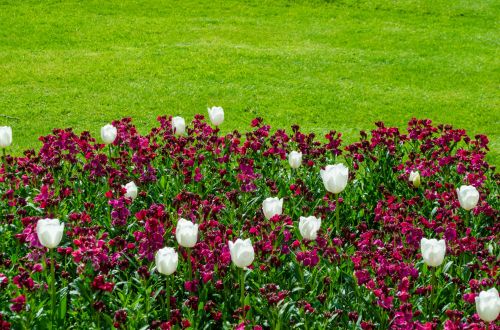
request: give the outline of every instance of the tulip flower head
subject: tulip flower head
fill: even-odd
[[[194,224],[193,222],[180,218],[177,224],[176,231],[176,237],[178,244],[182,246],[187,248],[191,248],[195,246],[197,242],[198,234],[198,224]]]
[[[348,177],[349,172],[347,167],[343,164],[337,164],[333,165],[329,165],[324,168],[326,169],[319,171],[324,184],[326,190],[332,193],[338,194],[344,190],[347,185]]]
[[[443,263],[446,251],[446,245],[444,239],[439,240],[422,238],[421,241],[421,251],[424,262],[429,266],[434,267],[440,266]]]
[[[302,163],[302,154],[301,152],[293,151],[289,154],[288,160],[291,168],[296,169],[300,167]]]
[[[104,143],[106,144],[110,144],[114,142],[117,136],[117,128],[110,124],[108,124],[101,128],[101,137]]]
[[[499,293],[496,288],[492,288],[486,291],[481,291],[478,297],[475,298],[476,308],[478,314],[481,319],[486,322],[491,322],[495,321],[498,317],[500,313],[500,300]]]
[[[136,198],[138,194],[138,188],[134,182],[128,182],[124,187],[126,190],[126,192],[124,196],[128,198],[131,198],[132,200]]]
[[[420,187],[421,181],[420,175],[418,171],[411,171],[409,175],[409,181],[412,182],[413,186],[416,188]]]
[[[262,208],[264,215],[268,220],[272,218],[273,216],[282,214],[283,200],[276,197],[269,197],[271,198],[267,198],[263,201]]]
[[[231,241],[228,243],[230,251],[231,258],[233,262],[237,267],[242,268],[248,267],[254,260],[254,249],[251,243],[250,239],[243,240],[238,238],[234,243]]]
[[[11,145],[12,143],[12,128],[8,126],[4,126],[0,127],[0,148],[5,148]]]
[[[162,274],[166,275],[170,275],[176,271],[178,264],[178,254],[173,248],[169,247],[165,247],[157,251],[155,257],[155,262],[157,271]]]
[[[221,125],[224,120],[224,111],[222,107],[219,107],[215,106],[211,108],[208,108],[209,117],[211,121],[214,126],[218,126]]]
[[[308,216],[310,217],[300,217],[299,226],[299,230],[301,234],[304,239],[312,240],[316,240],[317,236],[317,233],[321,226],[321,219],[319,219],[313,216]]]
[[[461,207],[465,209],[466,210],[470,210],[476,207],[477,204],[479,200],[479,193],[475,187],[473,186],[463,185],[458,189],[459,188],[456,189],[458,197]]]
[[[172,120],[172,129],[175,135],[183,135],[185,132],[186,126],[184,118],[180,117],[173,117]]]
[[[52,249],[58,246],[62,239],[64,228],[64,223],[60,222],[59,219],[40,219],[37,223],[36,230],[38,238],[40,242],[43,246],[47,248]]]

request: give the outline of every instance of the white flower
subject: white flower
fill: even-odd
[[[491,322],[495,321],[498,317],[500,313],[500,299],[499,294],[496,288],[492,288],[488,290],[480,292],[479,297],[475,298],[476,305],[476,309],[479,316],[483,321],[487,322]]]
[[[412,182],[413,186],[416,188],[420,187],[421,181],[420,175],[418,171],[411,171],[409,177],[409,181]]]
[[[290,152],[288,159],[291,168],[296,169],[300,167],[302,163],[302,153],[300,152],[294,151]]]
[[[124,196],[128,198],[134,199],[137,197],[138,193],[138,188],[134,182],[128,182],[124,187],[126,190],[126,192]]]
[[[251,243],[250,239],[243,240],[238,238],[234,243],[231,241],[228,242],[231,258],[234,264],[238,267],[243,268],[247,267],[253,263],[254,257],[254,249]]]
[[[173,117],[172,120],[172,129],[175,135],[184,135],[186,126],[184,118],[180,117]]]
[[[222,107],[219,107],[215,106],[211,108],[208,108],[209,117],[211,121],[214,126],[219,126],[224,120],[224,111]]]
[[[273,198],[269,197],[271,198],[266,198],[263,202],[262,207],[264,215],[268,220],[272,218],[273,216],[282,214],[283,199],[280,199],[276,197]]]
[[[165,247],[157,251],[155,256],[155,260],[156,268],[158,272],[165,275],[169,275],[175,272],[177,268],[178,264],[178,254],[174,249],[169,247]]]
[[[316,240],[317,236],[317,233],[321,226],[321,219],[319,219],[313,216],[305,217],[300,216],[299,226],[299,230],[304,239],[312,240]]]
[[[466,210],[470,210],[474,208],[477,204],[479,200],[479,193],[475,187],[473,186],[463,185],[459,188],[461,189],[456,189],[458,197],[461,207],[465,209]]]
[[[429,266],[434,267],[440,266],[443,263],[446,251],[446,245],[444,239],[439,240],[422,238],[421,241],[421,251],[424,262]]]
[[[4,126],[0,127],[0,148],[4,148],[10,146],[12,143],[12,128],[8,126]]]
[[[187,248],[191,248],[195,246],[197,241],[198,235],[198,224],[193,224],[193,222],[180,218],[177,224],[176,231],[176,237],[178,244],[182,246]]]
[[[331,165],[326,166],[325,170],[321,170],[320,173],[322,179],[326,190],[332,193],[337,194],[343,191],[347,185],[348,177],[348,169],[345,165],[341,164],[337,164]]]
[[[42,245],[50,249],[57,247],[60,243],[63,235],[64,227],[64,223],[60,222],[59,219],[40,219],[37,223],[36,231],[39,240]]]
[[[114,142],[117,136],[117,128],[110,124],[108,124],[101,128],[101,137],[104,143],[106,144],[110,144]]]

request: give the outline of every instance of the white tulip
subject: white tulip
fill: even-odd
[[[291,168],[296,169],[300,167],[302,163],[302,154],[301,152],[293,151],[289,154],[288,160]]]
[[[348,169],[345,165],[341,164],[337,164],[331,165],[326,166],[325,170],[321,170],[320,173],[322,179],[326,190],[332,193],[337,194],[343,191],[347,185],[348,177]]]
[[[276,197],[273,198],[269,197],[271,198],[266,198],[263,202],[262,206],[263,212],[265,216],[268,220],[272,218],[273,216],[282,214],[283,200]]]
[[[413,186],[416,188],[420,187],[421,181],[420,175],[418,171],[411,171],[409,177],[409,181],[412,182]]]
[[[134,182],[128,182],[124,187],[126,190],[126,192],[124,196],[128,198],[134,199],[137,197],[138,193],[138,188]]]
[[[173,117],[172,120],[172,129],[175,135],[184,135],[186,126],[184,118],[180,117]]]
[[[155,262],[157,271],[162,274],[166,275],[170,275],[176,271],[178,264],[178,254],[174,249],[169,247],[165,247],[157,251],[155,258]]]
[[[12,128],[8,126],[4,126],[0,127],[0,148],[5,148],[11,145],[12,143]]]
[[[465,209],[466,210],[470,210],[474,208],[477,204],[479,200],[479,193],[475,187],[473,186],[463,185],[459,188],[461,189],[456,189],[458,197],[461,207]]]
[[[247,267],[253,263],[254,259],[254,249],[251,243],[250,239],[243,240],[238,238],[234,243],[231,241],[228,243],[230,251],[231,258],[234,264],[238,267],[243,268]]]
[[[108,124],[101,128],[101,137],[104,143],[106,144],[110,144],[114,142],[117,136],[117,128],[110,124]]]
[[[176,237],[178,244],[182,246],[187,248],[191,248],[195,246],[197,242],[198,234],[198,224],[193,224],[193,222],[180,218],[177,224],[176,231]]]
[[[319,219],[313,216],[305,217],[300,216],[299,226],[299,230],[301,234],[304,239],[312,240],[316,240],[317,237],[317,233],[321,226],[321,219]]]
[[[498,317],[500,313],[500,300],[499,293],[496,288],[492,288],[488,290],[480,292],[479,297],[475,298],[476,305],[476,309],[479,316],[483,321],[487,322],[491,322],[495,321]]]
[[[209,117],[211,121],[214,126],[219,126],[224,120],[224,111],[222,107],[217,107],[215,106],[211,108],[208,108]]]
[[[46,247],[50,249],[57,247],[60,243],[62,239],[64,228],[64,223],[60,222],[59,219],[40,219],[37,223],[36,230],[38,238],[41,244]]]
[[[446,251],[446,245],[444,239],[439,240],[422,238],[421,241],[421,251],[424,262],[429,266],[434,267],[440,266],[443,263]]]

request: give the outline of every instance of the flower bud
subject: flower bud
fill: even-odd
[[[138,188],[134,182],[128,182],[124,187],[126,190],[126,192],[124,196],[128,198],[134,199],[137,197],[138,193]]]
[[[446,251],[446,245],[444,239],[439,240],[422,238],[421,241],[421,251],[424,262],[429,266],[434,267],[440,266],[443,263]]]
[[[172,129],[175,135],[184,135],[186,126],[184,118],[180,117],[173,117],[172,120]]]
[[[300,167],[302,163],[302,154],[301,152],[293,151],[289,154],[288,160],[291,168],[296,169]]]
[[[101,128],[101,137],[104,143],[106,144],[110,144],[114,142],[117,136],[117,128],[110,124],[108,124]]]
[[[321,219],[319,219],[313,216],[308,216],[310,217],[300,217],[299,226],[299,230],[301,234],[304,239],[313,240],[317,239],[317,233],[321,226]]]
[[[325,169],[320,171],[320,174],[324,184],[326,190],[332,193],[337,194],[343,191],[347,185],[348,177],[348,169],[345,165],[341,164],[337,164],[335,165],[328,165]]]
[[[208,108],[209,117],[211,121],[214,126],[218,126],[221,125],[224,120],[224,111],[222,107],[217,107],[215,106],[211,108]]]
[[[412,182],[413,186],[416,188],[420,187],[421,181],[420,175],[418,171],[411,171],[409,177],[409,181]]]
[[[462,185],[458,190],[458,188],[456,189],[458,197],[461,207],[465,209],[466,210],[470,210],[474,208],[477,204],[479,200],[479,193],[475,187],[473,186]]]
[[[165,247],[157,251],[155,256],[155,260],[156,268],[158,272],[165,275],[169,275],[175,272],[178,264],[178,254],[174,249],[169,247]]]
[[[191,248],[195,246],[197,242],[198,234],[198,224],[193,224],[193,222],[180,218],[177,224],[176,231],[176,237],[178,244],[182,246],[187,248]]]
[[[50,249],[57,247],[60,243],[63,235],[64,227],[64,223],[62,223],[57,219],[40,219],[37,223],[36,231],[39,240],[42,245]]]
[[[11,145],[12,143],[12,128],[8,126],[2,126],[4,127],[0,127],[0,148],[5,148]]]
[[[230,251],[231,258],[234,264],[238,267],[243,268],[247,267],[253,263],[254,259],[254,249],[251,243],[250,239],[243,240],[238,238],[234,243],[231,241],[228,243]]]
[[[487,322],[491,322],[495,321],[498,317],[500,313],[500,299],[499,294],[496,288],[492,288],[486,291],[481,291],[478,297],[475,298],[476,305],[476,309],[479,316],[483,321]]]
[[[273,216],[282,214],[283,199],[280,199],[276,197],[273,198],[269,197],[271,198],[266,198],[263,202],[262,207],[264,215],[268,220],[272,218]]]

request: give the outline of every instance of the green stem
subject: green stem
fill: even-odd
[[[431,318],[432,318],[435,306],[435,296],[434,298],[436,283],[436,268],[433,267],[431,270],[431,295],[429,301],[430,299],[430,314]]]
[[[240,302],[243,309],[243,321],[245,318],[245,313],[244,309],[245,305],[244,303],[245,299],[245,285],[244,281],[245,277],[245,272],[243,268],[241,268],[240,281],[241,281],[240,286]]]
[[[191,254],[191,249],[189,248],[187,248],[187,255],[188,273],[188,280],[191,281],[192,279],[192,271]]]
[[[335,209],[336,219],[335,226],[335,230],[337,234],[340,234],[340,228],[339,211],[339,206],[340,208],[339,201],[339,194],[336,194],[336,205]]]
[[[167,274],[166,279],[166,296],[167,314],[167,321],[171,320],[170,319],[170,314],[171,310],[170,301],[171,300],[170,297],[171,293],[170,292],[170,284],[169,277]]]
[[[50,284],[51,290],[51,321],[52,329],[56,328],[55,327],[54,325],[55,313],[56,313],[55,306],[56,291],[55,288],[55,260],[54,249],[50,249],[51,263],[51,286]]]

